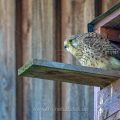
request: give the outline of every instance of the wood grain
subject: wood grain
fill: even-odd
[[[56,55],[55,54],[55,27],[55,14],[53,10],[54,10],[54,0],[33,0],[35,1],[29,0],[22,0],[22,36],[23,36],[22,40],[23,54],[22,52],[23,59],[23,63],[24,63],[29,60],[27,59],[38,58],[48,59],[50,60],[55,59]],[[56,117],[56,111],[51,109],[55,108],[56,104],[55,103],[56,99],[55,92],[55,83],[51,81],[44,81],[34,78],[35,79],[28,78],[24,78],[24,96],[23,94],[24,100],[24,120],[35,120],[42,119],[46,120],[49,118],[50,120],[54,120]]]
[[[114,5],[119,3],[120,1],[120,0],[104,0],[100,1],[102,2],[102,13],[103,13],[107,11],[109,9]]]
[[[119,111],[115,113],[106,119],[107,120],[120,120],[120,111]]]
[[[21,11],[21,22],[22,22],[19,27],[21,28],[21,32],[20,32],[22,37],[20,41],[21,41],[22,51],[21,58],[22,56],[22,64],[23,64],[28,60],[26,59],[30,59],[32,56],[32,0],[22,0],[21,3],[22,4],[21,7],[22,7],[20,13]],[[22,119],[24,120],[28,120],[28,119],[32,120],[34,118],[31,116],[34,116],[33,112],[32,103],[32,95],[31,93],[32,89],[31,91],[32,82],[30,78],[29,79],[27,78],[23,78],[22,77],[23,81],[21,81],[22,85],[21,84],[21,88],[18,88],[20,89],[18,90],[23,92],[23,94],[21,94],[21,98],[24,100],[21,100],[21,101],[23,105],[22,104],[23,114]],[[34,117],[35,119],[37,118],[35,117]],[[20,80],[18,81],[20,82]],[[18,119],[20,119],[19,117]],[[20,58],[20,55],[19,56]],[[20,84],[19,85],[20,87]]]
[[[120,84],[120,80],[117,81],[113,83],[107,87],[101,90],[98,94],[98,109],[99,119],[102,120],[107,118],[113,115],[114,114],[116,114],[119,110],[120,112],[120,86],[119,88]]]
[[[79,64],[71,54],[66,51],[63,47],[63,43],[65,39],[72,35],[79,33],[87,32],[87,24],[93,19],[95,15],[94,5],[94,0],[61,0],[62,2],[62,11],[61,9],[62,17],[62,21],[61,25],[62,33],[62,44],[61,42],[62,46],[63,53],[62,58],[62,62],[66,63],[75,64]],[[89,119],[93,120],[94,114],[94,104],[93,106],[94,96],[93,87],[67,83],[62,83],[62,107],[64,108],[68,107],[72,108],[74,107],[77,109],[75,110],[80,109],[80,112],[79,110],[75,112],[71,110],[72,111],[63,111],[62,114],[62,119],[65,120],[73,119],[76,120],[83,120],[81,119],[89,120]]]
[[[81,66],[67,64],[55,62],[53,62],[42,60],[33,59],[32,61],[27,64],[26,64],[18,70],[18,74],[21,75],[29,77],[33,77],[45,79],[52,80],[59,80],[65,82],[72,82],[81,84],[97,86],[102,87],[104,87],[119,79],[120,78],[120,74],[119,71],[109,71],[101,69],[85,67]]]
[[[120,80],[118,80],[107,87],[98,92],[98,111],[97,109],[98,113],[98,120],[116,120],[120,119],[119,116],[120,106],[120,102],[119,95],[120,97],[119,90]],[[118,8],[118,9],[114,11],[114,12],[107,16],[96,24],[95,26],[95,30],[101,34],[105,37],[115,42],[115,41],[119,43],[120,41],[120,37],[119,39],[120,34],[119,27],[120,12],[120,8]],[[119,44],[118,45],[119,47]]]
[[[109,28],[103,27],[100,29],[100,32],[103,36],[109,40],[113,41],[114,42],[115,41],[119,43],[120,43],[120,31],[113,28],[111,28],[107,27]]]
[[[54,86],[56,83],[46,81],[40,81],[36,79],[24,78],[24,83],[18,80],[17,83],[17,97],[16,94],[16,85],[15,78],[16,80],[15,62],[17,67],[17,68],[27,61],[33,57],[36,58],[43,58],[47,59],[60,61],[62,56],[64,62],[73,63],[77,63],[69,54],[64,51],[61,51],[61,46],[63,46],[63,42],[60,42],[65,38],[70,35],[79,32],[86,32],[87,27],[87,23],[94,17],[94,0],[70,0],[62,0],[62,5],[60,2],[53,0],[20,0],[0,0],[0,69],[0,119],[3,120],[22,120],[22,119],[26,120],[51,119],[61,119],[56,117],[55,112],[33,111],[33,107],[38,106],[36,105],[42,106],[44,101],[49,104],[53,104],[52,108],[58,104],[55,103],[56,99],[61,98],[64,105],[73,106],[77,103],[79,107],[89,111],[93,108],[93,97],[88,97],[93,95],[93,88],[86,86],[77,85],[73,84],[62,84],[62,88],[63,96],[56,95],[59,90],[57,92],[53,92],[61,87],[61,85]],[[76,120],[81,119],[93,119],[93,112],[80,112],[76,112],[64,112],[62,115],[63,118]],[[105,11],[110,6],[117,2],[117,0],[109,1],[111,0],[107,0],[101,3]],[[17,98],[17,103],[19,103],[17,106],[17,119],[16,116],[16,96]],[[62,27],[62,37],[60,33],[61,30],[56,27]],[[60,6],[55,6],[55,2],[60,3]],[[16,48],[16,61],[15,58],[15,46]],[[16,11],[16,25],[15,22],[15,13]],[[15,31],[15,24],[16,28],[17,31]],[[15,32],[16,34],[16,41],[15,38]],[[60,22],[62,17],[62,23]],[[15,10],[15,5],[17,9]],[[57,37],[55,36],[57,32]],[[24,97],[24,101],[22,100]],[[51,86],[51,88],[48,87]],[[61,101],[56,102],[62,102]]]
[[[106,15],[106,17],[105,17],[99,21],[95,24],[94,29],[95,31],[99,32],[102,27],[107,27],[117,29],[119,30],[119,26],[120,12],[120,6],[118,9],[109,14],[108,13],[111,11],[107,12],[106,13],[106,14],[104,14],[101,16],[101,18],[105,15]]]
[[[14,0],[0,0],[0,120],[16,120],[16,77],[15,56],[15,5]]]

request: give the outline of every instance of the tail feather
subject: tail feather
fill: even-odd
[[[117,59],[113,57],[110,58],[110,63],[108,64],[111,64],[107,66],[109,67],[116,70],[120,70],[120,60]]]

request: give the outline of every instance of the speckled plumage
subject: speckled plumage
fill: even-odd
[[[84,33],[75,35],[66,40],[65,39],[64,45],[67,50],[68,51],[79,61],[81,65],[86,66],[99,68],[110,69],[120,69],[120,49],[115,45],[111,43],[110,42],[109,40],[103,37],[99,34],[94,32],[90,32],[88,33]]]

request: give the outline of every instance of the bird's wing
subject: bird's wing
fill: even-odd
[[[85,33],[78,36],[79,40],[79,41],[83,40],[83,44],[84,44],[89,47],[91,47],[89,48],[97,52],[102,52],[104,54],[103,52],[106,52],[104,53],[110,56],[115,57],[115,58],[120,60],[120,48],[117,46],[120,46],[120,42],[112,41],[105,38],[100,34],[93,32],[89,32],[91,33]]]
[[[107,54],[114,57],[115,57],[115,58],[120,60],[120,48],[117,46],[118,44],[119,43],[115,42],[110,41],[110,45],[112,49],[113,47],[112,51]],[[117,45],[115,44],[117,43]]]

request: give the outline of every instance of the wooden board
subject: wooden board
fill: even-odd
[[[118,71],[110,71],[94,68],[85,67],[81,66],[67,64],[55,62],[45,61],[47,60],[41,60],[33,59],[32,61],[27,64],[26,64],[18,70],[18,75],[30,77],[34,77],[44,79],[60,81],[67,82],[80,83],[78,84],[90,85],[104,87],[117,80],[120,78],[120,72]]]
[[[106,12],[108,9],[117,4],[120,2],[120,0],[101,0],[101,5],[102,3],[101,8],[102,13]],[[95,0],[97,1],[99,0]]]
[[[99,120],[103,120],[107,118],[110,118],[107,120],[111,119],[109,120],[119,120],[117,119],[112,119],[114,115],[114,118],[119,118],[120,120],[120,111],[119,113],[120,109],[120,78],[119,80],[106,87],[100,91],[98,93],[98,114]]]
[[[120,120],[120,111],[117,112],[113,114],[105,120]]]
[[[120,107],[120,100],[119,96],[120,96],[119,92],[120,92],[119,86],[120,84],[120,80],[119,80],[115,82],[110,84],[109,86],[104,88],[104,89],[98,92],[98,101],[97,110],[98,114],[97,119],[100,120],[116,120],[120,119],[119,115]],[[103,35],[105,37],[112,41],[119,46],[120,40],[120,24],[119,26],[120,20],[120,3],[114,6],[106,12],[99,16],[94,20],[91,22],[93,25],[93,27],[92,27],[94,31],[99,33]]]
[[[63,44],[65,39],[69,37],[74,34],[87,32],[87,24],[94,18],[95,8],[94,0],[60,0],[62,4],[61,7],[61,40],[62,52],[61,50],[62,58],[62,62],[69,64],[78,64],[78,63],[74,57],[67,51],[64,48]],[[62,108],[67,108],[65,107],[74,108],[72,107],[76,108],[76,110],[76,111],[75,111],[71,109],[68,111],[62,111],[62,118],[59,120],[63,119],[61,120],[93,120],[94,118],[94,95],[93,88],[92,86],[88,86],[77,84],[65,82],[61,82],[62,90],[62,94],[60,98],[62,100],[61,103]],[[57,48],[59,46],[58,44]],[[78,109],[79,109],[78,112],[77,109]],[[58,14],[57,16],[59,16]],[[58,39],[57,40],[58,42]]]
[[[102,27],[100,30],[100,34],[102,34],[102,36],[103,36],[109,40],[111,41],[112,39],[113,42],[116,41],[116,43],[120,43],[120,31],[115,29],[110,28],[106,28]]]
[[[98,30],[102,27],[104,26],[108,27],[117,28],[115,29],[120,29],[119,26],[120,12],[120,3],[117,4],[104,13],[95,18],[95,19],[88,24],[88,30],[89,32]]]
[[[15,60],[16,62],[15,55],[15,1],[13,0],[0,0],[0,120],[16,120],[16,71]]]
[[[22,20],[22,25],[19,24],[18,28],[22,27],[22,31],[20,30],[17,32],[22,34],[22,38],[20,36],[19,40],[21,38],[22,46],[22,50],[20,48],[19,51],[22,51],[22,61],[24,63],[28,60],[32,58],[35,58],[52,60],[56,58],[55,49],[57,47],[55,43],[56,39],[56,31],[57,33],[56,26],[56,16],[60,15],[55,15],[55,13],[57,8],[56,7],[55,0],[21,0],[22,4],[21,16],[20,17]],[[23,95],[18,97],[23,97],[23,99],[24,99],[22,104],[24,109],[23,112],[23,119],[26,120],[36,120],[40,119],[47,120],[53,120],[57,119],[56,111],[52,110],[52,111],[49,109],[56,108],[57,108],[56,103],[57,99],[60,99],[55,95],[57,94],[56,83],[51,81],[41,80],[34,78],[30,78],[24,77],[23,80],[23,87],[21,84],[21,88],[19,88],[20,94],[22,90],[23,91]],[[22,120],[21,119],[19,114],[18,119]],[[18,85],[20,86],[20,79]],[[20,58],[20,54],[19,53],[19,57],[18,60]],[[48,110],[44,109],[48,108]],[[21,101],[21,100],[22,99],[18,100]]]

